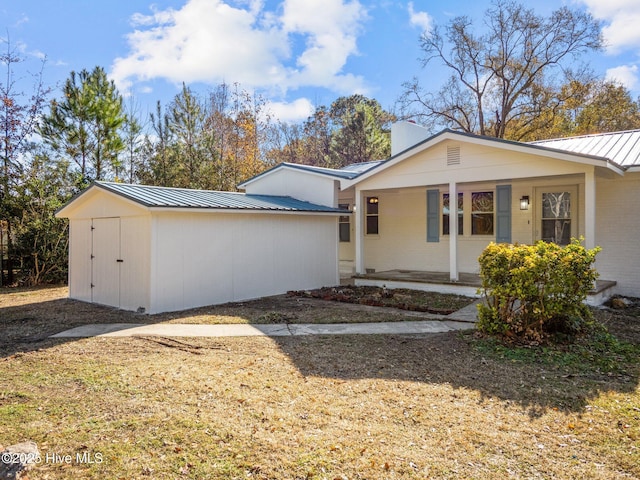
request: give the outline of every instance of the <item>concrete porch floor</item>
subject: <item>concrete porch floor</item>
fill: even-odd
[[[477,291],[482,285],[479,273],[459,273],[459,282],[452,282],[448,272],[435,272],[398,269],[364,274],[353,276],[354,285],[383,286],[390,288],[405,288],[442,293],[448,293],[475,297],[479,296]],[[616,281],[606,280],[597,280],[595,288],[590,291],[587,301],[588,305],[600,305],[613,295],[613,290],[616,285]]]

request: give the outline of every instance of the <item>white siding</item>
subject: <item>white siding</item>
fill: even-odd
[[[626,173],[624,178],[597,179],[596,198],[596,245],[602,246],[602,251],[598,254],[596,265],[602,279],[613,280],[617,281],[617,292],[624,295],[640,297],[640,255],[639,251],[640,225],[638,218],[638,207],[640,203],[640,173]]]
[[[396,269],[419,270],[441,272],[449,272],[449,236],[442,235],[442,220],[441,213],[439,218],[440,242],[426,242],[426,189],[438,189],[440,193],[440,213],[442,209],[442,194],[448,192],[448,185],[430,185],[424,187],[364,192],[364,196],[375,195],[379,197],[379,235],[364,235],[364,267],[378,271]],[[512,216],[512,242],[531,244],[536,240],[537,199],[535,193],[538,187],[552,188],[569,186],[575,188],[578,194],[572,201],[576,202],[578,215],[575,219],[575,236],[584,235],[584,175],[574,175],[554,178],[541,178],[520,180],[511,182],[512,188],[511,212]],[[481,191],[495,191],[496,183],[457,184],[457,193],[463,193],[463,203],[464,217],[463,234],[458,237],[458,267],[460,272],[475,273],[479,270],[477,259],[489,242],[495,241],[495,236],[471,236],[471,193]],[[520,198],[524,195],[531,197],[529,210],[520,210]],[[365,215],[361,212],[356,214]]]
[[[134,311],[142,308],[147,312],[150,307],[150,247],[151,215],[127,217],[121,217],[120,258],[124,261],[120,265],[120,308]]]
[[[172,311],[224,302],[243,300],[282,293],[292,289],[304,289],[336,284],[339,280],[337,250],[337,216],[212,213],[164,213],[153,215],[151,313]]]
[[[91,302],[91,262],[90,258],[91,254],[91,219],[71,219],[69,223],[70,230],[69,247],[69,298]]]
[[[150,256],[151,214],[144,208],[128,200],[96,187],[83,195],[74,203],[65,208],[65,214],[70,217],[69,296],[74,299],[105,304],[130,310],[149,309]],[[108,259],[96,258],[99,267],[93,273],[94,284],[99,285],[97,293],[91,289],[92,277],[92,250],[97,247],[103,250],[113,247]],[[98,228],[92,232],[92,223],[107,228]],[[123,261],[115,263],[116,258]]]
[[[493,182],[507,180],[523,179],[561,175],[581,174],[592,167],[570,162],[547,158],[490,147],[447,141],[434,146],[392,166],[371,177],[360,182],[359,186],[361,190],[411,187],[442,184],[447,185],[451,180],[458,183],[473,182]],[[447,165],[447,145],[460,146],[461,160],[459,165]]]
[[[321,205],[332,207],[337,206],[337,180],[330,177],[324,176],[314,173],[297,170],[290,168],[281,168],[260,177],[254,180],[246,186],[246,193],[251,194],[257,194],[287,196]]]

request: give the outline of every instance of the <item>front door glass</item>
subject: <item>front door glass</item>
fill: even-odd
[[[570,243],[571,233],[571,192],[563,191],[561,192],[546,192],[542,193],[542,216],[541,223],[542,240],[555,243],[559,245],[566,245]]]

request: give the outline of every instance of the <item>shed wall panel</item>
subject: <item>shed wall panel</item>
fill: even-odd
[[[120,308],[131,310],[137,310],[141,308],[148,310],[150,306],[149,292],[150,278],[150,240],[151,218],[148,214],[144,216],[128,217],[121,217],[120,257],[123,261],[120,265]]]
[[[69,298],[91,302],[91,297],[91,219],[71,219],[69,223],[69,275],[68,279],[69,283]]]
[[[154,272],[152,276],[151,313],[171,311],[232,301],[236,301],[283,293],[288,290],[333,285],[338,282],[337,236],[337,217],[329,216],[231,214],[209,213],[178,214],[157,214],[154,219],[153,250]]]
[[[91,298],[92,302],[116,307],[120,307],[120,265],[118,261],[120,257],[120,218],[93,218],[92,223],[92,263],[91,272],[92,294]]]

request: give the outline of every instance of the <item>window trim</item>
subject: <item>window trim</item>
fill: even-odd
[[[338,222],[338,234],[339,242],[344,243],[351,243],[351,215],[340,215]],[[343,204],[338,204],[338,208],[345,210],[350,210],[350,205],[347,203]],[[347,225],[346,234],[346,239],[343,239],[343,225]]]

